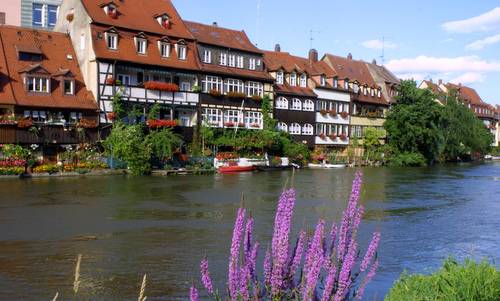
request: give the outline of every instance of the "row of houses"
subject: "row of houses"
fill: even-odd
[[[342,57],[327,53],[321,56],[312,48],[304,58],[283,51],[278,44],[272,51],[258,49],[244,32],[220,27],[216,22],[209,25],[183,20],[170,0],[120,0],[114,1],[90,0],[64,0],[58,10],[59,16],[54,28],[54,32],[10,26],[0,26],[0,143],[18,143],[42,150],[44,156],[54,156],[59,149],[86,141],[95,141],[113,121],[113,99],[118,92],[131,107],[139,108],[145,117],[155,103],[161,105],[160,119],[177,121],[176,131],[183,135],[186,141],[191,141],[195,127],[203,125],[217,128],[258,130],[263,128],[262,99],[267,94],[272,100],[274,117],[278,122],[278,128],[289,133],[294,139],[312,148],[322,146],[343,150],[351,143],[352,137],[357,137],[361,143],[366,127],[383,128],[385,116],[395,99],[399,79],[383,66],[354,59],[351,54]],[[494,110],[496,116],[491,120],[498,122],[498,110]]]

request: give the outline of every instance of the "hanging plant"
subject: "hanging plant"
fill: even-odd
[[[329,135],[329,138],[332,140],[336,140],[337,139],[337,135],[336,134],[333,134]]]

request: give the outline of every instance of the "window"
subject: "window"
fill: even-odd
[[[323,75],[321,75],[320,80],[320,85],[322,86],[326,86],[326,77]]]
[[[290,85],[292,86],[296,86],[297,84],[297,74],[294,72],[290,74]]]
[[[288,109],[289,105],[288,100],[284,97],[278,97],[276,101],[276,108],[281,109]]]
[[[377,97],[379,97],[380,99],[381,95],[381,90],[380,87],[377,91]]]
[[[296,123],[292,123],[289,128],[289,133],[293,135],[300,135],[301,133],[301,129],[302,129],[300,125]]]
[[[314,110],[314,102],[311,100],[308,99],[304,101],[303,106],[303,110],[305,111],[309,111],[313,112]]]
[[[75,93],[75,82],[72,80],[64,80],[64,95],[74,95]]]
[[[116,50],[117,48],[118,38],[117,34],[108,32],[107,34],[106,32],[106,38],[107,46],[109,49]]]
[[[368,88],[365,86],[363,87],[364,95],[366,96],[368,92]]]
[[[55,5],[48,5],[48,26],[50,27],[54,27],[56,24],[59,10],[59,6]]]
[[[295,98],[293,99],[292,100],[292,105],[291,109],[294,110],[301,110],[302,108],[302,103],[300,99]]]
[[[237,59],[237,68],[244,68],[244,57],[242,56],[238,56]]]
[[[36,92],[49,93],[50,87],[50,85],[49,78],[35,77],[28,77],[27,80],[27,90],[31,92]]]
[[[219,64],[223,66],[227,66],[227,53],[220,53],[219,60]]]
[[[31,111],[27,110],[25,111],[24,112],[24,118],[31,118],[33,121],[38,122],[45,122],[47,119],[47,112],[45,111]]]
[[[160,42],[160,51],[161,57],[166,58],[170,57],[170,43],[164,42]]]
[[[283,84],[284,82],[284,75],[283,70],[282,72],[281,70],[277,72],[277,75],[276,80],[277,84]]]
[[[375,92],[374,88],[370,88],[371,96],[372,97],[374,97],[375,93]]]
[[[338,88],[338,79],[336,78],[334,78],[333,82],[333,86],[334,88]]]
[[[32,20],[32,25],[35,26],[44,26],[44,6],[43,4],[33,3]]]
[[[228,93],[229,92],[233,92],[244,93],[244,85],[243,81],[234,79],[226,79],[224,83],[225,87],[224,92]]]
[[[363,137],[363,128],[360,126],[353,126],[351,127],[352,135],[353,137],[357,137],[359,138]]]
[[[258,96],[262,97],[263,95],[263,84],[258,82],[247,82],[247,96],[250,97],[254,96]]]
[[[83,32],[80,36],[80,50],[84,50],[86,46],[86,38],[84,33]]]
[[[236,56],[234,55],[229,55],[229,64],[227,64],[231,67],[235,67],[236,61]]]
[[[157,17],[157,21],[158,21],[160,25],[166,29],[169,29],[170,27],[170,20],[168,16],[164,14],[164,15]]]
[[[255,70],[256,68],[256,59],[254,58],[250,58],[249,61],[249,69],[251,70]]]
[[[240,122],[240,111],[234,110],[226,110],[224,113],[224,125],[226,126],[230,126],[231,123],[232,125],[233,126],[237,126]]]
[[[209,63],[210,65],[211,61],[212,54],[210,50],[204,50],[203,55],[203,62],[205,63]]]
[[[222,111],[218,109],[204,109],[204,111],[202,115],[204,122],[205,122],[210,126],[222,126]]]
[[[306,86],[307,88],[307,76],[306,74],[302,74],[300,78],[300,86],[305,88]]]
[[[319,111],[324,110],[328,110],[328,106],[329,102],[322,100],[318,100],[317,103],[317,110]]]
[[[280,122],[279,122],[277,126],[277,127],[279,131],[288,132],[288,127],[286,123]]]
[[[344,89],[347,90],[349,89],[349,81],[350,80],[346,79],[344,81]]]
[[[6,13],[4,12],[0,12],[0,25],[4,25],[6,22]]]
[[[313,126],[310,124],[305,124],[302,128],[302,134],[305,135],[309,135],[309,136],[313,135]]]
[[[178,44],[177,46],[178,58],[181,60],[186,60],[187,54],[187,49],[186,45]]]
[[[82,113],[78,112],[71,112],[70,115],[70,123],[75,123],[80,120],[82,119]]]
[[[244,118],[245,120],[245,125],[250,128],[261,128],[262,126],[263,121],[262,117],[262,113],[258,112],[245,112]]]
[[[123,85],[125,86],[129,86],[130,84],[130,76],[128,75],[118,74],[117,77],[118,81]]]
[[[220,77],[210,76],[205,76],[205,77],[202,81],[202,86],[203,92],[209,92],[212,90],[214,90],[222,92],[222,80]]]
[[[137,53],[142,54],[146,54],[147,44],[147,40],[146,40],[142,38],[136,38],[136,49]]]

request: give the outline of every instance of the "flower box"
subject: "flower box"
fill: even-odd
[[[231,122],[225,122],[224,125],[226,127],[234,127],[235,125],[235,123]]]
[[[328,112],[327,110],[322,110],[324,109],[320,110],[320,114],[323,116],[325,116],[329,113]]]
[[[319,138],[323,140],[326,140],[326,135],[324,133],[320,133],[322,134],[319,134]]]
[[[98,123],[97,120],[87,119],[81,119],[77,124],[76,126],[79,128],[89,129],[93,129],[98,127]]]
[[[336,110],[331,110],[328,112],[331,117],[336,117],[337,115],[337,114]]]
[[[33,120],[30,118],[22,118],[24,119],[20,119],[17,124],[18,128],[23,128],[23,129],[32,127],[34,124]]]
[[[335,134],[331,134],[333,135],[329,135],[329,138],[332,140],[336,140],[337,139],[337,135]]]
[[[243,128],[245,127],[245,124],[243,123],[238,123],[238,127]]]
[[[343,119],[345,119],[350,115],[348,113],[344,111],[345,112],[341,112],[340,114]]]
[[[260,124],[255,123],[250,125],[252,126],[250,127],[255,128],[260,128]]]
[[[222,93],[220,91],[216,90],[210,90],[209,93],[211,96],[216,97],[221,97],[222,95]]]
[[[264,99],[262,97],[258,95],[255,95],[251,97],[253,101],[254,100],[256,102],[260,102]]]
[[[341,134],[340,137],[340,138],[342,141],[346,141],[347,140],[347,136],[345,134]]]
[[[229,98],[236,99],[242,99],[246,97],[247,96],[243,93],[239,92],[229,92],[225,95]]]
[[[153,81],[149,81],[144,83],[144,88],[145,88],[149,90],[155,90],[167,92],[178,92],[179,90],[179,86],[173,83],[169,83]]]
[[[231,160],[236,159],[239,157],[235,154],[230,152],[219,152],[216,156],[217,159],[220,160]]]
[[[147,121],[147,126],[152,129],[164,128],[169,127],[174,127],[178,125],[178,121],[176,120],[163,120],[155,119],[151,119]]]

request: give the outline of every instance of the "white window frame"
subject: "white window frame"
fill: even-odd
[[[64,79],[63,82],[63,91],[64,95],[75,95],[75,81],[70,79]],[[68,94],[66,91],[66,83],[69,82],[70,84],[70,90]]]
[[[307,76],[305,73],[301,75],[300,78],[300,87],[304,87],[303,88],[307,87]]]
[[[247,95],[248,97],[257,96],[263,97],[263,84],[259,82],[254,82],[250,81],[246,83],[246,87]]]
[[[237,63],[236,61],[237,68],[244,68],[244,57],[242,56],[237,56]]]
[[[290,75],[290,86],[297,86],[297,74],[294,72],[293,71]]]
[[[81,112],[70,112],[70,123],[75,123],[80,120],[81,120],[83,116]]]
[[[80,50],[85,50],[86,46],[86,38],[85,33],[81,33],[80,38]]]
[[[308,99],[306,99],[305,101],[304,99],[303,105],[302,107],[304,111],[308,111],[313,112],[314,110],[314,102],[312,100]]]
[[[139,54],[147,54],[147,40],[143,38],[140,38],[136,37],[135,40],[136,48],[136,52]]]
[[[304,124],[302,127],[302,135],[305,135],[310,136],[314,135],[314,128],[312,124]]]
[[[233,126],[238,126],[239,123],[242,123],[242,120],[241,111],[237,110],[225,110],[224,113],[224,124],[228,123],[232,123],[235,125]]]
[[[50,88],[51,90],[50,83],[50,78],[42,77],[30,76],[26,78],[26,84],[27,91],[31,92],[42,93],[50,93]]]
[[[202,82],[202,86],[203,92],[207,93],[211,91],[211,90],[215,90],[221,92],[222,94],[223,90],[223,83],[222,78],[214,76],[210,76],[208,75],[203,78]]]
[[[220,109],[206,108],[205,108],[202,115],[203,120],[208,126],[213,127],[220,127],[222,126],[223,114],[221,110]]]
[[[210,64],[212,61],[212,52],[210,50],[206,49],[205,49],[203,53],[203,62],[206,63]]]
[[[108,33],[105,33],[106,38],[106,42],[107,48],[113,50],[117,50],[118,48],[118,36],[116,33],[112,33],[106,32]]]
[[[182,44],[178,44],[176,45],[178,57],[179,60],[186,60],[187,56],[187,46]]]
[[[164,41],[160,41],[159,44],[160,55],[162,58],[166,58],[170,57],[171,45],[170,43]]]
[[[325,85],[326,87],[326,77],[323,75],[321,75],[320,78],[320,85],[324,87]]]
[[[250,58],[249,61],[249,69],[252,70],[256,70],[256,59],[254,58]]]
[[[347,90],[349,89],[349,82],[347,78],[344,82],[344,89]]]
[[[223,66],[227,66],[228,62],[227,61],[227,53],[221,52],[219,56],[219,65]]]
[[[300,110],[298,111],[302,110],[302,102],[301,100],[297,98],[293,98],[292,101],[291,111],[292,110]]]
[[[245,87],[244,82],[240,80],[234,79],[226,79],[224,82],[224,92],[226,93],[233,92],[244,93]]]
[[[231,67],[235,67],[236,65],[236,56],[231,54],[229,55],[228,56],[228,66]]]
[[[286,123],[282,122],[278,122],[277,127],[279,131],[282,131],[287,133],[288,131],[288,127]]]
[[[46,5],[45,5],[41,3],[33,3],[32,6],[32,24],[35,26],[44,27],[46,26],[45,19],[45,11]],[[34,17],[33,19],[35,10],[36,11],[40,11],[41,18],[41,22],[35,22]],[[38,8],[35,8],[35,6],[38,6]]]
[[[282,85],[284,82],[284,72],[281,70],[280,69],[277,73],[276,78],[276,83]]]
[[[301,135],[302,133],[302,127],[297,123],[292,123],[289,127],[289,133],[292,135]]]
[[[289,102],[287,98],[281,96],[277,98],[276,103],[276,108],[279,109],[288,109],[289,107]]]
[[[244,112],[244,116],[245,124],[247,128],[258,128],[258,129],[262,128],[263,124],[263,117],[261,112],[257,112],[248,111]],[[258,127],[254,127],[253,125],[258,125]]]
[[[334,78],[333,82],[333,86],[334,88],[338,88],[338,79],[336,78]]]

